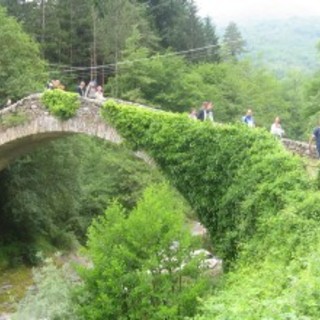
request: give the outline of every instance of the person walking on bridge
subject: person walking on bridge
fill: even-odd
[[[282,138],[284,134],[284,130],[283,130],[281,125],[281,121],[279,117],[276,117],[274,123],[272,124],[270,132],[275,136],[279,138]]]
[[[312,141],[315,140],[316,142],[316,147],[318,154],[319,159],[320,157],[320,120],[319,118],[317,127],[313,130],[313,132],[310,137],[309,142],[309,149],[310,155],[312,152]]]
[[[252,113],[252,109],[248,109],[246,114],[247,115],[243,116],[242,121],[249,127],[255,127],[255,124],[254,119]]]
[[[86,88],[85,95],[85,97],[93,99],[97,98],[96,97],[96,92],[97,84],[95,80],[91,80],[93,81],[90,81]]]
[[[207,120],[212,122],[214,121],[213,110],[213,105],[211,101],[206,101],[202,103],[201,110],[200,110],[197,116],[198,120],[203,121],[207,121]]]
[[[86,89],[86,85],[84,81],[81,81],[77,88],[77,91],[80,96],[83,97],[85,96]]]

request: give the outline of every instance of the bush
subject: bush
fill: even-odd
[[[89,229],[88,242],[89,259],[94,263],[92,268],[82,270],[81,274],[84,284],[79,297],[79,313],[82,319],[106,320],[121,319],[155,319],[179,320],[195,314],[199,302],[197,298],[204,296],[210,288],[209,275],[202,273],[200,257],[192,257],[191,253],[197,244],[184,223],[183,206],[166,185],[157,185],[147,189],[134,210],[128,215],[119,204],[115,203],[107,210],[104,216],[97,219]]]
[[[36,244],[25,243],[13,242],[12,243],[5,245],[1,243],[0,246],[0,268],[14,268],[22,265],[33,266],[37,265],[40,261],[38,255],[40,248],[37,247]]]
[[[75,93],[65,92],[59,89],[45,91],[42,97],[42,101],[46,108],[54,115],[59,118],[64,120],[73,117],[76,113],[80,105],[80,101],[78,96],[79,95]]]

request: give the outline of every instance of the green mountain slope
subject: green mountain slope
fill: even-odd
[[[297,68],[307,72],[313,72],[319,65],[320,60],[316,49],[316,45],[320,39],[320,17],[310,17],[308,18],[294,17],[286,19],[282,20],[278,19],[261,21],[249,21],[238,25],[243,35],[247,42],[248,55],[254,58],[257,63],[270,67],[280,75],[284,73],[290,68]]]

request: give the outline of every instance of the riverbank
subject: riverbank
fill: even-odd
[[[9,319],[10,313],[14,312],[17,304],[24,296],[29,287],[33,285],[32,274],[32,268],[24,266],[20,266],[13,269],[4,269],[0,270],[0,320]]]

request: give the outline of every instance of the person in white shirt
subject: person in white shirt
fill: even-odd
[[[281,121],[279,117],[276,117],[273,124],[272,124],[270,132],[275,136],[279,138],[282,138],[284,134],[284,131],[281,126]]]
[[[95,94],[95,99],[102,100],[104,99],[103,93],[102,86],[97,86]]]
[[[97,87],[96,82],[97,81],[94,80],[90,81],[86,88],[85,93],[85,97],[93,99],[97,98],[96,97],[96,91]]]

